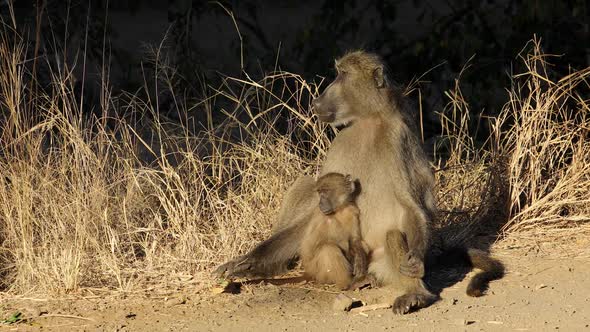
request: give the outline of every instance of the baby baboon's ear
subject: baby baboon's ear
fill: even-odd
[[[383,66],[379,66],[373,70],[373,77],[375,84],[377,88],[382,88],[386,86],[386,78],[385,78]]]
[[[347,182],[349,186],[349,192],[352,193],[350,194],[355,193],[356,189],[356,185],[355,180],[353,180],[350,174],[347,174],[345,177],[345,179]]]

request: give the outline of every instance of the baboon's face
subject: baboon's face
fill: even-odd
[[[353,201],[354,198],[355,186],[354,182],[349,175],[344,175],[337,173],[328,173],[317,180],[316,189],[319,195],[320,199],[319,207],[322,213],[326,215],[329,215],[335,212],[340,208]]]
[[[337,61],[335,65],[337,72],[337,78],[326,88],[322,94],[313,101],[313,110],[320,120],[331,124],[335,126],[346,125],[354,121],[358,118],[370,114],[372,109],[371,104],[380,98],[380,95],[385,84],[385,79],[383,75],[383,66],[378,58],[374,55],[368,54],[361,51],[357,51],[346,55]]]

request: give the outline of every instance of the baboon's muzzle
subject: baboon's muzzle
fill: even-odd
[[[329,123],[335,121],[335,109],[332,107],[325,107],[328,105],[325,105],[323,95],[318,96],[320,97],[315,98],[312,102],[312,108],[313,112],[317,115],[320,121]]]

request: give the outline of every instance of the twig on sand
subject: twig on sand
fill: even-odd
[[[351,309],[350,312],[353,313],[362,313],[366,311],[372,311],[382,309],[387,309],[392,307],[392,303],[377,303],[379,304],[375,304],[363,306]]]
[[[94,319],[80,316],[73,315],[59,314],[45,314],[47,315],[43,315],[39,316],[39,318],[54,317],[64,318],[81,319],[79,320],[95,321]]]

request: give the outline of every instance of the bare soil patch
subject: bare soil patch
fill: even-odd
[[[133,294],[114,294],[57,299],[3,298],[1,306],[2,317],[6,318],[16,311],[22,311],[24,322],[1,326],[3,330],[40,328],[52,330],[141,330],[176,331],[180,330],[227,331],[241,331],[390,330],[510,330],[523,331],[558,330],[574,331],[588,329],[590,322],[590,295],[587,291],[590,259],[551,259],[540,257],[516,257],[505,251],[497,255],[506,262],[508,273],[503,279],[493,282],[487,295],[481,298],[471,298],[465,295],[465,288],[471,273],[460,282],[443,289],[440,301],[428,308],[403,316],[396,316],[388,309],[352,313],[334,311],[332,305],[339,291],[333,288],[304,283],[243,285],[239,294],[215,294],[211,287],[197,284],[166,293],[151,290]],[[380,288],[344,293],[369,305],[387,302],[393,299],[395,291]]]

